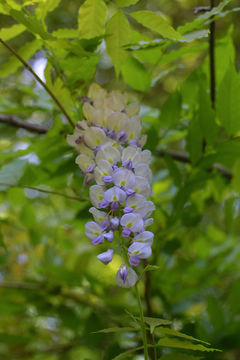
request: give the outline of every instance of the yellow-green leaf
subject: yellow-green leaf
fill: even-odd
[[[135,4],[140,0],[116,0],[117,5],[121,7],[127,7]]]
[[[109,21],[106,27],[106,40],[107,50],[110,57],[114,65],[117,76],[119,75],[120,69],[127,57],[127,53],[123,46],[129,43],[131,34],[130,26],[128,21],[124,14],[120,11],[119,11],[113,15],[113,16]]]
[[[100,36],[104,34],[104,30],[105,24],[107,17],[107,7],[103,0],[86,0],[79,10],[78,24],[80,37],[84,39],[89,39]]]
[[[47,14],[55,9],[59,4],[61,0],[41,0],[41,1],[37,9],[36,10],[36,14],[39,19],[44,20]]]
[[[177,339],[164,337],[158,341],[158,345],[160,346],[172,348],[187,349],[185,350],[203,351],[210,352],[217,351],[221,351],[213,348],[209,348],[201,344],[194,344],[191,342],[183,340],[185,341],[182,341]]]
[[[130,15],[139,22],[139,23],[153,31],[156,32],[162,36],[162,37],[170,39],[179,39],[183,37],[170,25],[168,23],[163,17],[151,11],[145,10],[142,11],[139,11],[131,13]]]
[[[2,28],[0,31],[0,38],[1,38],[5,41],[7,41],[17,36],[26,30],[26,27],[24,25],[20,24],[16,24],[12,26],[7,28]]]

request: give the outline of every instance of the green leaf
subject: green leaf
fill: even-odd
[[[57,30],[53,32],[52,31],[52,35],[57,38],[63,38],[61,39],[70,38],[77,38],[79,37],[79,33],[78,29],[61,28]]]
[[[141,63],[136,59],[130,56],[128,56],[125,62],[121,68],[122,73],[124,81],[135,90],[144,91],[148,89],[150,87],[151,83],[151,77],[147,70],[142,63]]]
[[[116,0],[117,5],[121,7],[127,7],[135,4],[140,0]]]
[[[233,64],[231,63],[219,87],[219,90],[217,94],[216,104],[216,108],[218,116],[223,126],[226,130],[229,136],[234,134],[240,130],[240,103],[239,99],[240,87],[240,77],[237,73]]]
[[[144,317],[144,320],[146,324],[150,326],[150,332],[153,333],[154,329],[159,326],[164,325],[170,325],[171,323],[171,321],[163,319],[157,318],[148,317]],[[140,321],[140,318],[136,318],[139,319]]]
[[[5,41],[7,41],[19,35],[25,31],[26,29],[24,25],[20,24],[16,24],[12,26],[7,28],[2,28],[0,31],[0,38],[4,40]]]
[[[148,264],[143,270],[139,277],[139,281],[141,279],[145,272],[159,270],[160,268],[159,266],[153,265]]]
[[[104,34],[104,28],[107,17],[107,7],[103,0],[86,0],[79,10],[78,22],[79,34],[81,38],[85,39],[89,39],[100,36]]]
[[[200,81],[199,95],[198,99],[199,107],[198,116],[199,116],[198,120],[201,128],[202,134],[207,143],[207,144],[212,145],[216,140],[218,136],[218,127],[215,120],[215,112],[212,108],[209,94],[206,92],[207,84],[206,86],[206,81]]]
[[[139,23],[153,31],[156,32],[162,36],[162,37],[170,39],[181,39],[182,37],[163,17],[153,12],[146,10],[141,10],[143,11],[139,11],[128,14],[131,16],[139,22]]]
[[[179,353],[165,354],[162,356],[161,355],[161,360],[200,360],[204,358],[200,357],[196,357],[191,355],[181,353],[177,352]]]
[[[117,327],[115,328],[110,328],[104,329],[97,331],[91,333],[108,333],[125,332],[130,332],[142,330],[140,328],[126,327]]]
[[[159,122],[160,120],[161,126],[167,126],[172,127],[178,124],[180,120],[181,110],[182,101],[181,94],[177,91],[175,91],[169,96],[167,100],[164,104],[161,110],[160,117]]]
[[[41,0],[41,1],[36,11],[37,18],[39,18],[43,21],[49,12],[51,12],[57,8],[60,3],[61,0]]]
[[[23,175],[26,167],[27,162],[28,161],[24,160],[17,159],[8,164],[3,166],[0,171],[0,191],[3,191],[7,189],[9,184],[10,185],[16,185]],[[6,185],[1,185],[1,183],[8,184]]]
[[[112,360],[120,360],[125,359],[130,357],[128,356],[132,356],[132,353],[133,355],[136,351],[144,349],[143,348],[143,346],[142,346],[132,349],[126,351],[113,358]]]
[[[41,49],[42,45],[42,40],[41,40],[36,39],[32,41],[27,43],[22,47],[18,50],[18,54],[26,61],[27,61],[34,55],[36,51]],[[22,64],[15,56],[11,56],[7,62],[1,66],[0,71],[0,75],[1,77],[5,77],[11,74],[12,74],[18,70],[18,68],[22,66]]]
[[[158,345],[163,347],[176,348],[189,350],[198,351],[207,351],[205,352],[221,351],[213,348],[209,348],[201,344],[193,344],[192,342],[186,341],[182,341],[177,339],[169,338],[165,337],[167,338],[163,338],[158,341]]]
[[[127,57],[127,53],[123,46],[129,43],[131,34],[130,26],[128,21],[124,14],[120,10],[114,14],[107,24],[106,29],[106,44],[108,53],[114,65],[117,76],[118,76],[122,65]]]
[[[184,33],[189,32],[197,29],[201,27],[208,19],[212,18],[212,20],[218,16],[222,15],[221,14],[221,11],[233,0],[223,0],[223,1],[219,3],[219,5],[215,7],[210,11],[205,12],[205,13],[200,15],[194,19],[194,21],[187,23],[182,26],[180,26],[176,29],[182,34],[186,34]]]
[[[210,345],[209,343],[198,339],[186,334],[180,332],[173,329],[172,329],[165,327],[157,327],[156,331],[155,332],[156,335],[160,334],[173,336],[175,337],[179,337],[185,339],[202,343],[209,345]]]
[[[11,9],[9,13],[12,17],[20,23],[24,25],[27,29],[29,31],[36,37],[40,37],[45,40],[47,40],[52,39],[52,35],[48,33],[45,29],[43,24],[42,23],[37,17],[21,11]]]
[[[199,118],[196,113],[195,113],[190,121],[189,125],[189,129],[187,141],[187,148],[190,154],[190,159],[193,164],[197,163],[200,159],[202,155],[203,147],[203,138],[201,128],[199,121]]]

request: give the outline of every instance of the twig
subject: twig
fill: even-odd
[[[145,274],[145,286],[144,297],[146,305],[146,313],[147,317],[152,317],[153,314],[151,300],[151,273],[150,271],[146,271]],[[147,336],[148,344],[153,344],[154,341],[153,336],[150,332],[150,331],[147,330]],[[151,359],[154,359],[156,350],[155,348],[150,348],[149,350],[149,354]],[[145,258],[144,262],[144,266],[145,268],[148,264],[148,262]]]
[[[212,106],[213,110],[215,107],[216,89],[216,85],[215,66],[215,21],[211,21],[210,26],[209,46],[209,52],[210,72],[210,93]],[[215,0],[210,0],[210,10],[214,8],[215,4]]]
[[[65,116],[68,121],[73,128],[75,127],[75,126],[72,120],[68,114],[65,109],[60,102],[56,97],[49,87],[45,84],[35,72],[32,68],[16,51],[2,39],[0,37],[0,42],[20,61],[24,66],[35,78],[44,88],[52,98],[55,102],[61,111]]]
[[[74,200],[80,201],[83,200],[79,197],[72,196],[54,191],[47,190],[36,187],[29,186],[23,185],[16,185],[5,183],[0,182],[0,186],[4,186],[12,188],[18,188],[29,189],[37,191],[44,193],[61,196],[69,199]]]
[[[163,156],[166,154],[173,158],[174,160],[185,163],[191,163],[189,155],[187,153],[170,150],[168,150],[158,149],[157,152],[158,155]],[[213,164],[208,170],[208,171],[212,171],[217,170],[221,175],[230,180],[232,179],[233,175],[230,169],[224,167],[218,164]]]
[[[12,115],[10,115],[0,114],[0,122],[3,123],[19,128],[22,128],[27,130],[31,132],[35,132],[41,134],[46,134],[49,129],[49,127],[28,122],[20,119]]]

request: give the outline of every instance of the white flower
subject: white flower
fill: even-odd
[[[92,185],[90,189],[90,199],[93,205],[97,208],[99,208],[99,204],[103,199],[104,201],[104,190],[102,186],[98,185]]]
[[[124,227],[129,229],[133,232],[141,232],[143,229],[144,224],[142,219],[141,215],[140,215],[136,213],[131,213],[123,215],[120,221],[120,224]]]
[[[76,158],[75,163],[77,164],[84,173],[86,169],[87,169],[92,165],[93,167],[92,171],[88,171],[91,172],[92,172],[94,168],[95,164],[95,163],[92,158],[89,157],[85,155],[81,154]]]
[[[91,148],[94,149],[98,146],[102,145],[108,141],[108,140],[104,131],[101,129],[93,126],[89,128],[84,132],[84,140],[87,145]]]
[[[115,186],[107,190],[104,194],[104,200],[108,201],[109,202],[119,202],[121,203],[125,201],[127,196],[125,192],[119,188]]]
[[[114,164],[120,161],[121,155],[118,149],[114,147],[113,147],[111,143],[107,143],[106,145],[102,146],[101,147],[99,151],[97,152],[96,157],[96,161],[97,165],[101,160],[107,160],[109,163]]]
[[[129,188],[133,188],[135,184],[135,176],[132,171],[124,168],[120,168],[116,170],[115,170],[112,175],[114,184],[120,187]]]
[[[93,215],[95,222],[97,222],[99,224],[107,217],[107,213],[106,213],[103,211],[101,211],[95,208],[96,207],[91,207],[89,210],[89,212]]]
[[[100,225],[93,221],[92,221],[85,223],[85,234],[88,238],[92,240],[96,238],[97,236],[102,234],[102,230],[100,226]]]

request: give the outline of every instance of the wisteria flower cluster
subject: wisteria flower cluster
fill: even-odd
[[[142,149],[147,137],[141,135],[141,121],[139,115],[139,106],[134,103],[129,103],[126,95],[116,91],[109,93],[94,83],[90,88],[88,97],[83,97],[83,112],[86,119],[78,122],[73,134],[67,137],[68,143],[76,148],[79,154],[76,159],[77,164],[85,175],[84,185],[90,184],[90,199],[93,206],[89,210],[95,220],[85,224],[85,234],[90,239],[92,244],[106,250],[100,253],[97,257],[102,263],[107,264],[112,261],[114,251],[120,248],[122,257],[125,263],[120,268],[116,275],[117,284],[122,287],[130,287],[136,284],[138,277],[132,267],[138,266],[141,260],[149,257],[152,253],[153,233],[145,229],[154,221],[150,216],[155,207],[152,201],[147,200],[152,194],[151,184],[152,174],[149,166],[151,158],[151,151]]]

